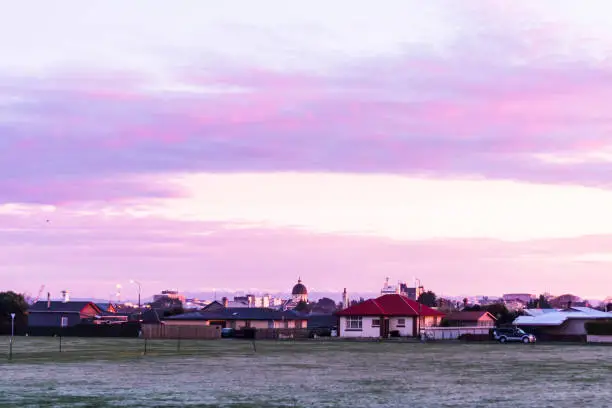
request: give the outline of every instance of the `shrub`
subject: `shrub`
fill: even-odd
[[[612,320],[608,320],[604,321],[597,321],[589,322],[585,323],[585,329],[589,335],[612,335]]]

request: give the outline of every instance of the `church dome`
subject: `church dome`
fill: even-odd
[[[292,291],[292,295],[307,295],[308,293],[307,288],[302,283],[301,279],[299,279],[297,284],[293,287]]]

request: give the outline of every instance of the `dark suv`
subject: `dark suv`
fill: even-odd
[[[527,333],[521,329],[517,327],[510,327],[508,328],[497,328],[493,329],[493,338],[501,343],[512,342],[521,342],[525,344],[534,343],[536,342],[536,337],[533,335]]]

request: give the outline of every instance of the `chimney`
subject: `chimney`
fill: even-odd
[[[572,307],[572,302],[570,299],[567,303],[567,307],[568,309]]]
[[[223,307],[226,307],[227,309],[229,302],[228,304],[228,299],[227,297],[223,297],[222,300]]]
[[[48,292],[47,295],[47,309],[50,309],[51,307],[51,299],[50,292]]]
[[[64,290],[60,293],[62,293],[62,299],[63,303],[65,303],[69,302],[69,292],[65,290]]]

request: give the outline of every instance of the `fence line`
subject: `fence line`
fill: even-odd
[[[221,328],[217,326],[179,325],[153,324],[142,324],[142,337],[149,339],[209,339],[209,340],[221,338]]]

